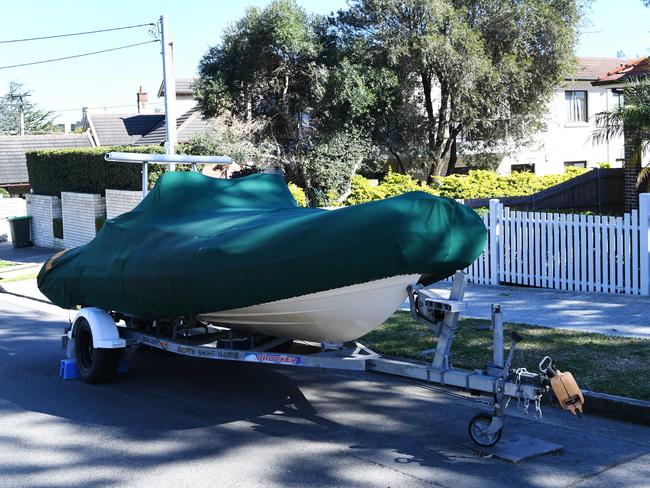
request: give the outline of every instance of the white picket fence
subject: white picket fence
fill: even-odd
[[[467,270],[471,282],[483,284],[513,284],[576,291],[650,295],[650,253],[648,236],[650,211],[650,194],[641,194],[640,199],[640,208],[620,217],[513,211],[496,200],[490,200],[489,212],[482,217],[489,233],[485,250]]]

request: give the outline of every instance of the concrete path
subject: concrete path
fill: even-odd
[[[482,408],[472,401],[451,397],[420,383],[369,373],[345,373],[219,362],[177,357],[167,353],[137,352],[129,362],[130,371],[106,385],[96,386],[59,379],[60,336],[68,321],[51,306],[0,294],[0,478],[2,487],[79,486],[275,487],[342,486],[377,487],[490,487],[650,486],[650,428],[585,415],[582,420],[548,407],[542,421],[520,415],[511,404],[502,439],[525,435],[564,445],[563,453],[529,459],[517,464],[480,456],[462,445],[468,440],[467,421]]]
[[[465,296],[468,309],[462,316],[489,319],[491,314],[491,303],[501,303],[505,321],[509,322],[588,331],[616,335],[636,336],[650,339],[650,297],[593,293],[582,293],[534,288],[478,285],[469,284]],[[438,283],[430,288],[445,298],[449,295],[450,283]]]
[[[57,250],[33,246],[24,248],[14,249],[11,243],[7,242],[2,242],[0,245],[0,260],[10,261],[24,263],[43,263],[58,251]]]

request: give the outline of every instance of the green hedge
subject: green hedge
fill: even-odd
[[[570,167],[566,169],[565,173],[540,176],[525,172],[516,172],[506,176],[500,176],[496,172],[484,170],[475,170],[466,175],[453,175],[446,177],[437,177],[431,185],[425,185],[407,175],[389,173],[379,184],[372,186],[370,180],[357,175],[352,180],[352,191],[345,204],[357,204],[398,195],[411,191],[422,191],[444,197],[459,199],[482,198],[491,198],[529,195],[566,181],[587,171],[583,169]]]
[[[122,190],[141,190],[141,166],[137,164],[121,163],[110,163],[104,160],[104,155],[108,152],[114,151],[144,153],[164,153],[164,148],[160,146],[78,148],[55,150],[44,150],[27,152],[26,157],[30,184],[34,193],[46,195],[59,195],[63,191],[72,192],[103,194],[107,188]]]

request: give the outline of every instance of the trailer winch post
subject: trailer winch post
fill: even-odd
[[[449,353],[454,340],[460,314],[460,312],[446,312],[440,330],[438,339],[432,364],[433,368],[443,371],[450,369],[449,362]],[[449,301],[463,301],[465,290],[468,279],[467,273],[457,272],[454,276]]]
[[[500,304],[492,304],[491,309],[491,318],[493,333],[493,367],[504,369],[504,328],[502,311]]]

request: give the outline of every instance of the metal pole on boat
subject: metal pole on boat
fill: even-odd
[[[173,61],[173,42],[169,33],[168,21],[166,15],[161,15],[159,23],[160,25],[160,36],[162,52],[164,97],[165,109],[166,139],[165,147],[167,155],[174,155],[175,147],[177,141],[175,108],[176,94],[175,79]],[[175,164],[171,163],[169,170],[175,171]]]

